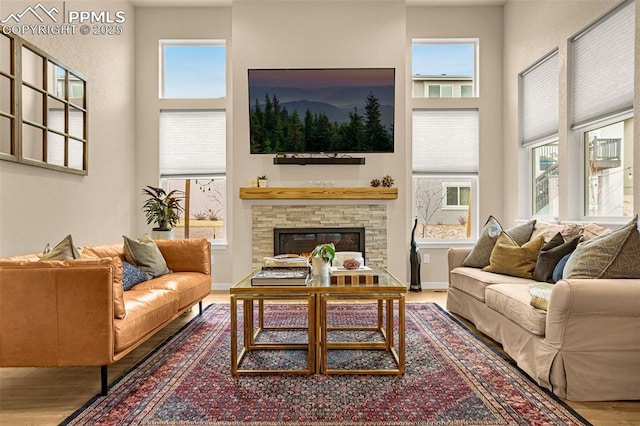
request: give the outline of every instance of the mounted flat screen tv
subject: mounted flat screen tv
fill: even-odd
[[[248,78],[250,129],[250,153],[255,154],[294,153],[389,153],[394,151],[394,124],[395,68],[364,68],[324,69],[248,69]]]

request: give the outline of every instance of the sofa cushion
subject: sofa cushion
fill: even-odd
[[[578,236],[569,241],[565,242],[561,233],[557,233],[552,239],[543,246],[538,256],[532,276],[536,281],[554,283],[553,274],[555,267],[558,263],[565,255],[574,251],[580,240],[580,236]]]
[[[67,260],[80,259],[81,255],[78,250],[73,243],[72,236],[69,234],[55,246],[52,250],[48,251],[39,258],[44,261],[51,260]]]
[[[123,269],[123,276],[122,280],[124,291],[128,291],[135,285],[148,280],[148,278],[146,274],[138,268],[126,261],[122,261]]]
[[[173,272],[167,268],[166,262],[156,243],[150,238],[148,234],[145,234],[136,241],[124,235],[124,253],[126,260],[146,273],[149,278],[156,277]]]
[[[572,253],[568,253],[562,258],[561,259],[556,265],[553,272],[552,279],[553,283],[557,283],[559,281],[564,278],[563,277],[564,269],[568,260]]]
[[[147,337],[173,319],[178,311],[178,298],[175,293],[167,290],[138,290],[137,286],[129,291],[125,292],[124,299],[127,312],[127,316],[123,319],[119,319],[114,322],[114,351],[116,354],[139,342],[143,337]]]
[[[532,278],[532,273],[535,267],[539,252],[544,243],[544,239],[540,237],[527,242],[521,246],[515,241],[504,231],[498,239],[490,257],[490,264],[482,270],[525,278]]]
[[[490,264],[490,257],[493,249],[503,229],[503,227],[495,217],[490,215],[482,230],[479,238],[472,250],[464,261],[462,266],[471,267],[482,268]],[[536,221],[532,220],[524,224],[515,226],[505,231],[510,237],[520,245],[522,245],[530,239]]]
[[[559,232],[562,236],[564,241],[569,241],[581,235],[581,228],[579,224],[572,223],[564,224],[546,222],[541,220],[537,220],[532,233],[531,238],[532,239],[542,235],[546,242],[552,240]]]
[[[537,309],[530,305],[531,297],[528,285],[510,284],[497,284],[486,287],[486,305],[492,309],[498,312],[519,326],[531,333],[540,336],[545,336],[546,318],[546,310]]]
[[[637,227],[637,214],[632,220],[622,227],[614,231],[579,244],[568,260],[563,273],[563,279],[578,278],[590,278],[597,279],[640,278],[640,234]]]
[[[142,290],[165,290],[173,292],[179,296],[178,309],[182,309],[192,305],[197,301],[209,294],[211,290],[211,276],[196,272],[174,272],[174,273],[161,276],[145,282],[136,285],[133,289]]]
[[[450,286],[467,294],[483,302],[485,301],[485,290],[487,286],[499,283],[513,283],[521,285],[528,288],[528,284],[533,283],[532,279],[521,278],[483,271],[482,269],[463,267],[459,267],[452,270],[450,274]]]

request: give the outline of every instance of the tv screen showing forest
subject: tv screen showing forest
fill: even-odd
[[[355,69],[248,69],[250,131],[250,152],[254,154],[275,153],[341,153],[364,152],[394,152],[394,132],[395,68],[359,68]]]

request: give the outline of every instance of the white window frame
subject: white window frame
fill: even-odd
[[[160,113],[164,111],[207,110],[224,111],[226,124],[225,148],[229,146],[229,109],[227,100],[229,91],[229,52],[227,40],[222,39],[161,39],[158,44],[159,52],[159,67],[158,71],[159,83],[158,92],[159,106],[157,110],[159,125]],[[165,45],[225,46],[225,66],[226,74],[225,81],[226,89],[224,98],[163,98],[164,70],[164,49]],[[228,245],[229,213],[229,188],[226,169],[224,173],[213,173],[195,174],[187,173],[180,176],[159,176],[159,182],[162,187],[165,179],[178,178],[187,179],[214,178],[218,179],[225,178],[225,188],[223,200],[224,230],[224,239],[209,239],[212,248],[225,249]]]
[[[164,97],[164,84],[165,80],[164,73],[165,69],[164,52],[164,48],[167,46],[208,46],[223,47],[227,48],[226,40],[218,39],[163,39],[159,41],[159,46],[158,95],[159,99],[171,100],[176,99],[198,100],[205,99],[225,99],[229,90],[225,90],[225,96],[221,98],[180,98]],[[228,77],[228,51],[225,51],[225,67],[227,71],[226,73]],[[227,77],[225,83],[228,89]]]
[[[533,150],[549,144],[555,143],[559,143],[559,139],[557,135],[554,136],[537,141],[537,142],[528,144],[524,149],[527,149],[528,167],[528,176],[527,176],[529,196],[528,209],[532,217],[539,218],[551,222],[555,222],[558,220],[560,212],[558,211],[558,215],[543,215],[537,214],[534,210],[535,205],[534,200],[536,195],[534,185],[534,157]],[[560,162],[558,158],[558,165]]]
[[[414,38],[412,41],[412,46],[416,44],[446,44],[450,45],[461,44],[468,44],[473,45],[473,71],[472,80],[473,96],[468,98],[480,98],[480,87],[479,83],[480,79],[479,64],[479,38]],[[425,89],[425,97],[428,97],[428,89]],[[410,66],[408,70],[412,70]]]
[[[442,210],[467,210],[469,206],[467,205],[460,204],[460,188],[468,188],[471,192],[471,185],[463,185],[459,183],[455,182],[443,182],[442,187],[443,185],[443,197]],[[447,194],[449,188],[458,188],[458,204],[448,204],[448,192]]]
[[[633,118],[635,120],[633,112],[632,111],[622,114],[616,114],[606,119],[596,121],[580,127],[573,132],[576,140],[576,144],[580,152],[580,179],[578,179],[579,190],[576,191],[580,194],[579,215],[580,220],[590,222],[596,222],[606,224],[620,224],[625,223],[632,217],[628,216],[591,216],[587,214],[587,195],[588,193],[586,183],[587,178],[586,161],[586,154],[585,137],[588,132]],[[637,204],[636,199],[633,203]]]

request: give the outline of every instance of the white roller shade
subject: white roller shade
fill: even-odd
[[[628,2],[572,39],[571,46],[572,72],[571,76],[572,90],[572,127],[576,127],[632,108],[634,91],[634,63],[635,9],[634,2]]]
[[[479,131],[478,110],[413,110],[413,172],[442,173],[478,173]]]
[[[525,145],[558,133],[559,97],[559,56],[557,50],[541,60],[522,74],[520,79],[521,125],[521,144]]]
[[[226,169],[226,115],[224,110],[192,110],[172,111],[166,110],[160,112],[160,176],[207,175],[225,173]]]

